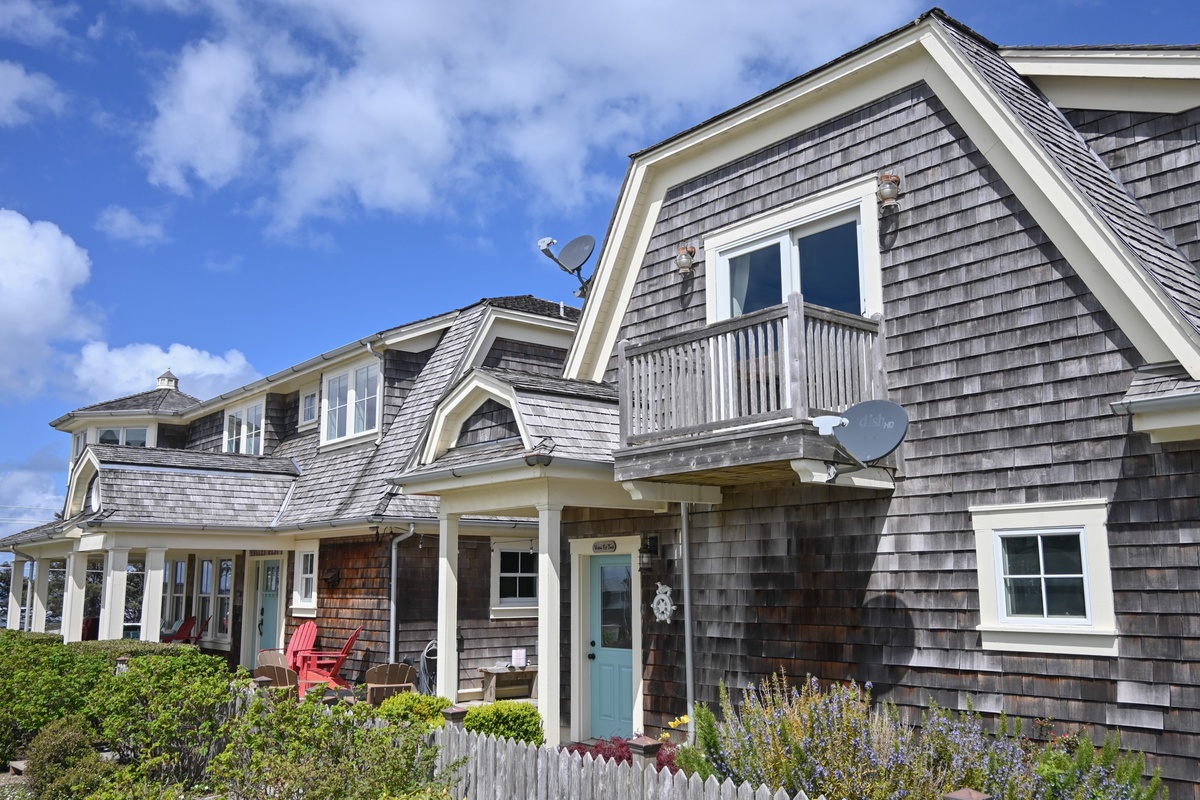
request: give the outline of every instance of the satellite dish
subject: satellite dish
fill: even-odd
[[[572,240],[565,245],[557,257],[550,248],[558,242],[551,237],[546,237],[539,240],[538,245],[541,252],[557,264],[560,268],[576,277],[582,286],[575,293],[577,297],[585,298],[589,287],[590,279],[586,280],[582,278],[582,266],[590,258],[595,246],[595,239],[589,235],[583,235]]]
[[[909,424],[908,415],[900,405],[884,400],[871,400],[854,405],[841,414],[847,424],[833,429],[833,435],[844,450],[862,464],[867,464],[881,459],[895,451],[905,437]]]
[[[580,271],[584,263],[590,258],[595,246],[595,238],[589,235],[582,235],[570,241],[563,247],[558,256],[558,260],[561,266],[569,272],[576,273]]]

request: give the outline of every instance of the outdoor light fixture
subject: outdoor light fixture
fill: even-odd
[[[694,246],[686,245],[680,245],[676,256],[674,262],[680,275],[687,276],[691,274],[693,268],[696,249]]]
[[[551,462],[556,444],[551,437],[543,437],[538,443],[524,453],[524,457],[525,463],[529,466],[548,466]]]
[[[640,573],[649,573],[653,571],[654,563],[659,554],[659,537],[655,535],[653,536],[644,536],[642,540],[642,545],[638,551],[638,568]]]
[[[327,588],[331,589],[335,588],[340,584],[341,576],[340,569],[336,568],[332,568],[323,571],[321,577],[323,582]]]
[[[899,208],[898,199],[901,179],[899,175],[884,173],[879,176],[876,195],[884,212]]]

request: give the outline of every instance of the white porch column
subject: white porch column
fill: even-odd
[[[48,581],[51,560],[45,558],[34,561],[34,577],[32,599],[31,604],[32,608],[30,630],[36,632],[45,632],[49,585]]]
[[[147,548],[145,556],[145,569],[140,640],[156,642],[160,640],[165,558],[166,548]]]
[[[67,555],[62,615],[61,619],[63,642],[81,641],[82,632],[88,553],[74,551]]]
[[[560,593],[561,506],[538,505],[539,537],[538,582],[538,617],[537,672],[538,707],[543,719],[546,745],[557,746],[561,739],[560,690],[561,608]]]
[[[459,526],[459,514],[439,514],[439,562],[437,639],[438,645],[436,687],[437,694],[448,698],[453,702],[457,702],[459,679],[457,644],[458,606]]]
[[[9,594],[7,600],[7,629],[12,630],[22,630],[21,622],[22,616],[22,607],[25,601],[25,571],[27,560],[14,557],[11,566]]]
[[[99,625],[98,639],[105,640],[122,639],[124,634],[124,616],[126,599],[127,577],[129,547],[113,547],[106,550],[105,569]]]

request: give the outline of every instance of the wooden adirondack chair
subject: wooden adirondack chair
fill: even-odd
[[[165,633],[160,636],[161,643],[178,642],[188,643],[192,635],[192,631],[196,623],[195,615],[185,618],[175,631],[169,633]]]
[[[347,687],[347,682],[340,678],[339,674],[357,639],[363,631],[363,626],[359,626],[346,641],[340,651],[324,651],[310,650],[300,654],[301,668],[298,670],[301,684],[322,682],[337,687]]]
[[[388,663],[374,666],[366,671],[365,682],[367,686],[366,699],[369,705],[378,706],[387,698],[396,694],[415,691],[415,684],[417,680],[417,671],[412,665],[397,663]]]
[[[200,640],[204,635],[211,619],[211,616],[204,619],[197,627],[193,629],[193,634],[181,640],[193,645],[197,645]]]
[[[299,674],[302,667],[301,654],[312,651],[316,642],[318,631],[316,623],[310,620],[303,623],[294,631],[285,650],[277,648],[261,650],[260,653],[282,652],[285,657],[285,666]]]

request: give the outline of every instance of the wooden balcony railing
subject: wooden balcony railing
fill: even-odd
[[[716,323],[699,330],[633,343],[622,341],[618,347],[622,447],[667,438],[694,436],[720,430],[840,411],[860,401],[884,397],[883,350],[880,321],[804,304],[799,294],[792,294],[786,304]]]

